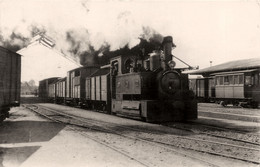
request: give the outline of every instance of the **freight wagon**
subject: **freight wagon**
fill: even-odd
[[[53,91],[54,91],[54,87],[53,87],[52,83],[56,82],[59,78],[60,77],[51,77],[53,78],[49,78],[39,81],[39,89],[38,87],[39,97],[45,99],[46,99],[50,98],[54,96]],[[51,87],[48,86],[51,85]],[[50,93],[49,91],[50,89]]]
[[[111,111],[111,102],[110,83],[110,66],[103,66],[103,67],[95,72],[89,77],[86,78],[86,86],[85,84],[86,90],[86,97],[84,103],[83,101],[83,106],[87,108],[96,109],[105,112],[110,113]]]
[[[60,79],[54,83],[55,85],[55,100],[54,102],[58,104],[64,103],[65,101],[65,96],[66,90],[65,92],[66,84],[66,77]]]
[[[65,103],[68,105],[75,105],[82,104],[86,97],[86,86],[85,88],[86,82],[86,78],[90,76],[92,74],[97,70],[100,68],[97,66],[86,66],[84,67],[77,68],[67,72],[66,83],[66,89],[65,96],[66,94]]]
[[[18,54],[2,47],[0,47],[0,122],[4,120],[5,118],[9,116],[9,113],[10,107],[14,106],[18,106],[20,103],[20,95],[21,75],[21,55]]]

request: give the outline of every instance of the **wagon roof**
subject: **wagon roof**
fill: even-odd
[[[16,54],[20,56],[22,56],[18,53],[13,51],[2,46],[0,46],[0,50],[2,50],[6,52],[10,52],[14,54]]]
[[[250,58],[252,59],[247,59],[232,61],[221,64],[214,66],[198,70],[189,72],[189,71],[185,72],[192,75],[201,75],[214,73],[219,72],[225,72],[241,70],[247,70],[251,69],[258,68],[260,69],[260,58]]]
[[[99,76],[104,75],[105,75],[109,74],[110,70],[110,68],[102,68],[98,70],[89,77]]]
[[[95,68],[99,67],[94,65],[92,66],[83,66],[72,69],[67,72],[71,72],[81,69],[86,69]]]
[[[61,77],[49,77],[51,78],[46,78],[42,80],[38,81],[40,82],[54,79],[59,79]]]

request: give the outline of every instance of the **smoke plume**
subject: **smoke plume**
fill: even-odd
[[[65,3],[59,3],[59,1],[54,1],[53,3],[49,3],[41,1],[34,2],[34,1],[25,0],[22,2],[18,2],[14,5],[7,0],[3,0],[0,4],[1,9],[5,9],[6,15],[2,21],[1,19],[1,25],[6,25],[0,27],[0,45],[16,52],[29,44],[31,39],[38,34],[45,34],[50,37],[55,41],[55,49],[70,57],[78,59],[82,65],[102,65],[107,63],[111,57],[130,52],[141,56],[146,54],[159,47],[162,40],[162,35],[158,33],[155,29],[145,24],[135,17],[132,10],[126,10],[121,7],[127,4],[123,3],[116,3],[112,2],[107,4],[103,3],[95,8],[91,6],[91,2],[83,0],[79,1],[69,0]],[[17,11],[17,18],[9,19],[13,17],[12,12],[13,10]],[[103,11],[108,11],[108,9],[112,12],[107,13]],[[102,24],[104,23],[108,21],[109,19],[109,24]],[[112,6],[115,10],[111,10]],[[8,9],[13,9],[9,11]]]

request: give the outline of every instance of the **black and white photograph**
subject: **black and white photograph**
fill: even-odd
[[[0,167],[227,167],[260,167],[260,0],[0,0]]]

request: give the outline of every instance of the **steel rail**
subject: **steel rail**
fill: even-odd
[[[217,137],[225,139],[233,140],[234,141],[243,142],[248,144],[257,145],[255,146],[260,146],[260,143],[252,142],[247,140],[239,139],[231,137],[224,136],[215,134],[208,132],[204,132],[200,130],[196,129],[193,130],[189,128],[181,127],[172,126],[172,125],[163,124],[161,125],[165,126],[178,129],[183,130],[190,131],[197,134],[204,134],[210,136]],[[201,126],[209,127],[211,128],[220,130],[220,128],[213,126],[209,126],[209,125],[207,126],[203,124],[198,124],[196,125]],[[222,131],[224,130],[228,130],[226,129],[222,129]],[[234,131],[234,133],[239,133],[235,131]],[[177,124],[181,124],[183,123],[179,123]],[[249,134],[251,134],[250,132]]]
[[[99,124],[99,128],[92,126],[86,126],[84,123],[83,127],[82,125],[74,124],[70,122],[71,123],[67,123],[67,124],[79,126],[85,128],[93,129],[94,130],[106,132],[111,133],[128,138],[135,140],[141,141],[156,146],[169,150],[177,154],[181,155],[185,157],[188,157],[192,159],[200,161],[214,167],[219,167],[222,165],[218,165],[208,161],[199,157],[194,156],[194,154],[189,154],[186,152],[180,150],[176,150],[176,147],[177,146],[172,145],[170,146],[175,147],[175,148],[168,148],[169,144],[161,143],[148,140],[131,136],[121,134],[116,131],[104,127],[100,127],[100,124]],[[64,113],[63,113],[61,114],[77,120],[79,121],[83,121],[84,118],[79,117],[72,115]],[[61,115],[60,113],[52,109],[44,107],[41,106],[41,108],[45,109],[51,112],[57,113],[60,115]],[[54,119],[52,118],[48,118],[50,116],[46,116],[38,111],[32,110],[33,111],[45,117],[49,119]],[[87,122],[87,123],[93,125],[97,124],[95,120],[95,123],[91,123]],[[104,122],[100,122],[99,120],[99,123],[105,123]],[[57,121],[63,123],[65,122],[59,121]],[[88,121],[90,121],[89,119]]]
[[[248,162],[259,164],[260,162],[246,159],[233,156],[221,154],[210,151],[204,151],[190,148],[182,147],[181,148],[193,150],[205,153],[208,153],[213,155],[217,155],[230,158],[236,159]],[[235,147],[244,149],[248,149],[256,151],[259,151],[259,149],[250,148],[241,146],[234,145],[217,142],[215,142],[204,140],[200,140],[193,138],[189,138],[185,137],[175,136],[181,138],[185,138],[189,140],[195,140],[203,142],[207,142],[209,143],[225,145],[231,147]],[[77,116],[75,116],[68,114],[63,113],[63,115],[65,115],[69,117],[73,118],[77,120],[84,121],[81,119],[85,119],[86,121],[86,118],[82,118]],[[59,113],[60,115],[60,112],[58,112],[55,110],[49,108],[43,107],[41,107],[52,112]],[[127,128],[133,130],[138,131],[139,129],[138,130],[136,129],[123,126],[120,126],[125,129]],[[99,124],[95,126],[100,126],[100,123],[104,123],[102,124],[106,123],[106,127],[108,123],[104,122],[103,121],[101,122],[99,120]],[[160,142],[160,144],[171,145],[173,147],[177,147],[168,143],[164,143]],[[152,142],[156,143],[158,141],[151,141],[146,139],[146,141]],[[134,136],[124,135],[126,137],[131,138]],[[91,124],[97,124],[97,121],[94,121],[96,122]],[[115,131],[113,131],[113,133],[118,133]],[[117,134],[121,136],[123,135],[121,134]],[[89,124],[89,122],[90,120],[87,119]],[[119,127],[118,124],[117,125],[116,123],[117,127]],[[111,129],[108,130],[111,132]],[[109,123],[109,124],[113,124],[111,123]],[[141,138],[137,138],[138,139],[140,139]],[[135,139],[136,139],[136,137],[134,138]],[[93,123],[93,120],[92,121]],[[103,128],[104,130],[104,127]]]
[[[94,141],[111,149],[133,160],[134,160],[144,166],[149,167],[150,167],[150,165],[146,163],[141,161],[134,157],[129,155],[118,149],[117,148],[110,145],[87,134],[77,130],[76,128],[70,127],[66,127],[74,131],[76,130],[77,131],[81,134]],[[86,128],[86,126],[82,126],[67,122],[64,122],[56,119],[51,116],[58,116],[56,115],[49,116],[38,111],[36,110],[40,108],[39,107],[35,109],[30,108],[25,105],[23,105],[23,106],[40,115],[46,118],[47,118],[52,121],[59,123],[72,125],[81,127]],[[102,130],[91,127],[90,130],[93,130],[107,132],[107,131]],[[58,115],[62,116],[64,115],[60,114]]]

